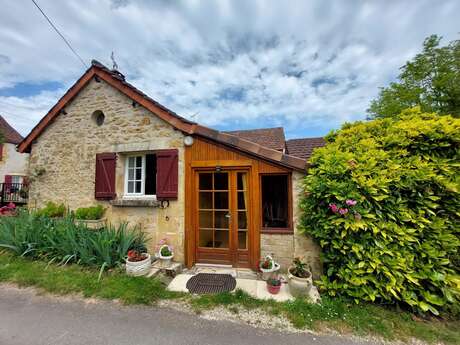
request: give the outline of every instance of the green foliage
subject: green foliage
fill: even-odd
[[[101,219],[105,211],[104,207],[101,205],[95,205],[97,206],[93,206],[84,208],[78,208],[75,212],[75,217],[76,219],[87,220],[97,220]]]
[[[4,217],[0,219],[0,247],[7,248],[17,255],[37,259],[43,259],[48,261],[62,264],[73,263],[89,266],[98,266],[102,270],[117,266],[123,263],[129,249],[145,250],[146,234],[136,229],[128,230],[126,224],[122,224],[117,228],[110,226],[97,231],[88,230],[84,225],[75,224],[70,216],[62,219],[54,219],[46,217],[40,217],[23,211],[16,217]]]
[[[356,301],[366,301],[407,305],[416,311],[437,314],[441,310],[457,308],[460,301],[460,274],[459,270],[460,236],[459,160],[460,156],[460,120],[447,116],[440,117],[435,114],[421,113],[417,107],[403,112],[397,120],[387,118],[364,123],[347,124],[339,131],[330,135],[328,145],[315,151],[311,161],[312,166],[304,183],[304,196],[301,202],[303,230],[314,237],[323,249],[325,273],[318,285],[330,295],[351,297]]]
[[[460,40],[450,42],[447,46],[439,47],[441,38],[433,34],[424,41],[423,51],[402,67],[398,82],[391,83],[389,87],[382,88],[377,99],[372,101],[368,111],[372,117],[395,117],[405,109],[419,105],[424,112],[437,112],[443,115],[450,114],[456,117],[460,117]]]
[[[51,202],[47,202],[46,206],[43,208],[36,211],[36,215],[42,217],[48,217],[53,218],[62,217],[64,216],[66,212],[66,208],[64,204],[57,204],[53,202],[49,201]]]

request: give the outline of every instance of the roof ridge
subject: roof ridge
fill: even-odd
[[[305,137],[301,138],[294,138],[288,139],[285,141],[301,140],[303,140],[308,139],[306,140],[313,139],[323,139],[324,141],[324,137]]]
[[[276,127],[267,127],[251,129],[243,129],[227,131],[221,131],[225,133],[238,132],[246,132],[262,130],[279,129],[283,130],[284,133],[284,127],[280,126]]]

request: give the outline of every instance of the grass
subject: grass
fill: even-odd
[[[350,304],[338,299],[323,298],[322,304],[311,304],[304,300],[298,299],[292,302],[282,303],[258,300],[239,290],[234,293],[225,293],[196,297],[167,291],[164,284],[157,279],[138,277],[129,277],[118,270],[113,270],[104,274],[102,279],[98,282],[98,270],[80,267],[76,265],[60,266],[13,256],[0,253],[0,282],[14,283],[20,286],[34,286],[54,294],[81,294],[86,297],[93,297],[107,299],[116,299],[125,304],[140,304],[151,305],[160,300],[178,298],[185,299],[197,313],[220,306],[225,307],[233,313],[237,313],[242,309],[258,309],[273,315],[285,316],[296,328],[307,328],[317,330],[334,329],[342,333],[349,333],[364,336],[379,336],[390,340],[394,339],[405,340],[412,337],[429,342],[443,342],[447,344],[460,344],[460,320],[413,320],[409,313],[369,304]]]
[[[15,257],[5,254],[0,254],[0,282],[10,282],[22,287],[33,286],[54,294],[62,295],[71,294],[81,294],[85,297],[93,297],[107,299],[117,299],[126,304],[153,304],[161,299],[178,298],[179,294],[167,291],[163,283],[156,279],[151,279],[144,277],[129,277],[119,271],[115,270],[106,273],[100,281],[98,281],[98,270],[83,267],[75,265],[62,266],[48,265],[42,261],[33,261],[23,258]]]

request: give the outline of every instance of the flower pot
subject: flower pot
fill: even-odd
[[[290,266],[288,270],[288,284],[290,292],[294,297],[306,297],[308,296],[312,286],[312,277],[310,271],[309,273],[309,277],[303,278],[298,277],[293,275],[290,270],[294,268],[294,267]]]
[[[171,266],[174,255],[169,256],[167,257],[163,256],[160,254],[157,255],[160,269],[161,268],[168,268]]]
[[[267,290],[268,290],[270,294],[274,294],[274,295],[279,293],[281,288],[281,285],[276,286],[272,285],[271,285],[267,283]]]
[[[272,277],[280,268],[280,266],[278,263],[274,262],[273,267],[270,269],[265,269],[261,267],[259,267],[260,271],[262,272],[262,276],[261,279],[265,281]]]
[[[147,257],[145,260],[133,262],[126,259],[126,272],[128,275],[135,276],[141,276],[145,275],[149,273],[151,268],[151,258],[150,254],[146,253]]]
[[[80,225],[84,225],[89,229],[94,230],[98,230],[105,227],[106,225],[106,218],[100,218],[102,219],[94,220],[90,220],[76,219],[74,220],[75,224]]]

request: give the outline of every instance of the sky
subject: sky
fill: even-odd
[[[111,67],[112,50],[119,69],[133,85],[172,110],[189,119],[220,130],[245,129],[284,126],[287,138],[322,136],[346,122],[365,119],[369,102],[377,96],[380,88],[397,79],[400,67],[421,50],[423,39],[432,34],[443,36],[443,44],[460,38],[460,0],[448,0],[317,1],[223,0],[205,1],[129,0],[36,0],[88,66],[93,58]],[[27,134],[87,68],[69,49],[30,0],[0,0],[0,112],[23,136]]]

